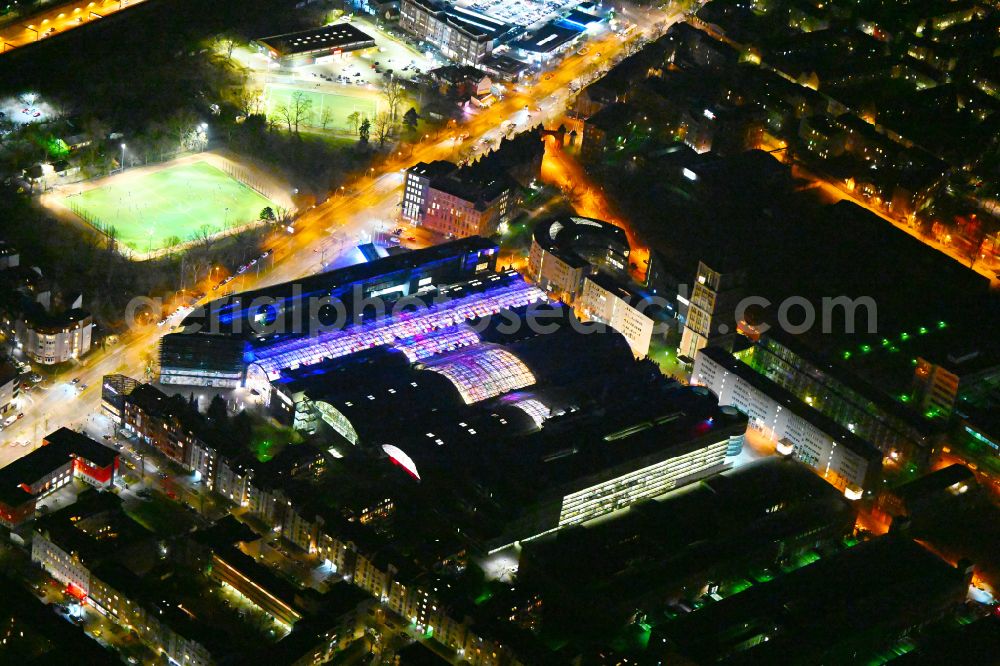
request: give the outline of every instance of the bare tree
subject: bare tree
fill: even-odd
[[[286,124],[289,133],[293,132],[294,113],[291,107],[287,104],[280,104],[275,109],[275,114],[282,122]]]
[[[402,85],[397,79],[391,77],[382,83],[381,95],[386,102],[388,107],[388,113],[391,121],[395,121],[397,116],[398,106],[402,99],[404,91]]]
[[[265,109],[265,103],[263,90],[259,88],[243,86],[237,96],[236,102],[243,116],[259,115],[263,113]]]
[[[393,127],[393,118],[389,112],[380,112],[375,117],[373,125],[375,132],[375,136],[381,148],[391,135]]]
[[[214,230],[212,226],[206,223],[202,225],[192,233],[191,239],[195,242],[207,248],[212,244]]]
[[[227,64],[232,60],[232,55],[237,41],[235,37],[231,35],[222,35],[217,38],[217,42],[220,49],[225,56],[225,60]]]
[[[320,114],[319,121],[320,126],[324,131],[328,129],[329,125],[333,122],[334,116],[332,108],[328,106],[324,106]]]
[[[282,226],[286,226],[293,221],[293,213],[290,209],[280,206],[275,206],[274,211],[275,221]]]
[[[358,133],[359,129],[362,119],[360,112],[355,111],[348,115],[347,119],[352,128],[355,133]]]
[[[297,91],[292,94],[290,103],[291,117],[295,133],[298,134],[300,124],[305,124],[309,122],[311,115],[312,100],[308,98],[303,91]]]

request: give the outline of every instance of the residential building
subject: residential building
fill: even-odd
[[[0,418],[6,418],[19,409],[20,381],[20,375],[17,369],[9,362],[3,360],[0,364]]]
[[[569,302],[573,302],[582,294],[584,277],[602,270],[620,278],[627,275],[630,247],[627,235],[622,228],[604,221],[576,216],[567,216],[540,223],[534,228],[528,264],[528,277],[542,289],[559,296]]]
[[[794,396],[790,392],[763,376],[722,348],[706,347],[697,352],[691,379],[692,383],[707,387],[718,396],[720,404],[733,406],[749,416],[749,428],[775,442],[779,453],[791,456],[808,466],[852,499],[858,499],[864,494],[870,495],[880,489],[882,454],[880,450]]]
[[[496,233],[500,225],[509,220],[519,202],[519,186],[525,187],[539,177],[544,147],[540,126],[510,139],[501,139],[499,147],[471,164],[460,166],[441,160],[430,163],[420,162],[406,171],[402,207],[403,218],[449,237],[490,236]]]
[[[53,365],[80,358],[89,352],[92,342],[93,320],[91,314],[81,308],[74,308],[58,314],[49,314],[40,304],[33,304],[16,323],[18,343],[32,361],[45,365]]]
[[[710,345],[730,347],[737,328],[737,307],[742,296],[747,275],[741,270],[713,262],[715,268],[700,260],[691,293],[686,320],[679,349],[679,357],[684,357],[691,363],[699,350]]]
[[[202,416],[185,400],[177,396],[168,396],[149,384],[137,385],[124,399],[123,428],[128,432],[133,433],[174,461],[194,471],[199,478],[204,480],[210,490],[214,485],[218,455],[213,439],[209,437]]]
[[[641,358],[648,356],[650,343],[657,323],[663,319],[662,308],[648,295],[640,293],[636,288],[603,274],[599,274],[586,276],[579,306],[586,318],[608,325],[623,335],[636,357]]]

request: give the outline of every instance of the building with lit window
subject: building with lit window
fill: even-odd
[[[37,521],[32,539],[32,559],[54,578],[66,586],[66,593],[94,609],[108,620],[131,632],[156,653],[163,654],[173,663],[195,666],[209,666],[217,661],[215,650],[226,641],[215,631],[194,620],[189,612],[159,585],[163,571],[148,577],[138,574],[133,568],[144,573],[163,553],[153,534],[133,520],[123,509],[121,499],[115,495],[90,493],[79,498],[77,502]]]
[[[103,413],[117,425],[122,425],[124,416],[125,398],[140,384],[137,380],[122,374],[104,375],[102,382],[102,397],[101,408]]]
[[[861,654],[877,654],[887,642],[894,642],[912,637],[918,629],[939,621],[965,602],[973,570],[966,561],[956,568],[912,539],[890,534],[859,543],[799,568],[764,585],[756,585],[654,628],[649,644],[653,649],[652,660],[662,663],[717,663],[724,660],[732,664],[849,663]]]
[[[35,513],[36,501],[66,485],[75,478],[102,490],[110,488],[115,480],[119,464],[117,452],[92,440],[86,436],[66,428],[62,428],[45,437],[40,447],[0,470],[0,522],[9,527],[15,527],[33,517]]]
[[[491,535],[485,540],[492,548],[580,524],[729,469],[731,458],[740,452],[748,420],[732,407],[720,407],[707,389],[651,387],[647,395],[630,400],[603,413],[590,412],[591,407],[549,416],[540,430],[515,436],[468,437],[469,445],[429,430],[426,437],[396,438],[398,446],[384,447],[389,458],[430,494],[442,486],[461,493],[467,503],[478,507],[479,531]],[[487,489],[489,508],[471,489]]]
[[[545,296],[535,287],[527,283],[514,270],[501,273],[490,273],[469,281],[439,288],[422,301],[427,307],[410,307],[404,312],[394,313],[303,339],[281,340],[256,346],[248,355],[250,359],[246,384],[267,395],[272,381],[277,380],[285,369],[295,369],[383,345],[394,345],[415,361],[473,342],[475,334],[460,325],[465,322],[507,310],[545,301]],[[439,334],[428,336],[428,332],[440,330]],[[410,299],[411,306],[419,301]]]
[[[636,610],[658,607],[665,598],[680,596],[730,578],[735,571],[765,568],[777,558],[801,556],[820,545],[834,545],[853,534],[856,517],[853,506],[834,489],[804,467],[784,458],[767,458],[720,474],[652,501],[641,503],[610,518],[523,543],[518,572],[518,585],[538,590],[542,598],[543,622],[622,626]]]
[[[622,228],[600,220],[575,216],[567,216],[538,224],[534,229],[529,257],[528,272],[529,278],[546,291],[559,296],[568,302],[572,302],[582,294],[584,277],[602,271],[621,277],[627,276],[630,248],[626,233]]]
[[[691,383],[707,387],[718,396],[720,404],[733,406],[748,415],[750,428],[775,442],[779,453],[791,456],[807,465],[852,499],[859,499],[863,493],[870,494],[878,491],[881,474],[882,454],[879,449],[794,396],[785,389],[763,376],[722,348],[706,346],[696,354]]]
[[[719,263],[714,263],[714,268],[700,260],[695,278],[678,354],[691,362],[699,350],[710,345],[731,348],[737,329],[737,307],[742,298],[746,277],[745,272],[731,268],[723,269]]]
[[[174,461],[195,472],[206,484],[209,489],[213,488],[218,462],[218,439],[208,436],[203,418],[184,398],[177,396],[168,396],[149,384],[139,384],[124,398],[122,426],[125,431],[134,434]]]
[[[801,340],[773,328],[759,338],[754,345],[739,354],[745,363],[807,404],[880,449],[883,454],[897,460],[905,460],[920,464],[926,461],[933,447],[940,441],[941,429],[838,363],[806,346]]]
[[[503,169],[492,169],[492,156],[486,156],[480,162],[461,167],[445,161],[421,162],[407,170],[404,185],[402,211],[404,219],[449,237],[491,236],[497,233],[499,226],[510,218],[519,200],[518,185]]]
[[[312,351],[317,354],[312,362],[324,357],[324,343],[330,335],[341,340],[349,329],[359,334],[373,321],[392,311],[393,304],[409,296],[431,297],[448,285],[492,279],[496,266],[497,244],[480,237],[470,237],[345,268],[305,277],[298,280],[218,299],[191,313],[182,323],[183,330],[163,336],[160,346],[160,382],[166,384],[224,386],[243,386],[246,382],[247,366],[258,360],[289,354],[273,364],[276,370],[309,361]]]
[[[399,27],[417,38],[433,45],[452,61],[459,64],[474,65],[490,55],[498,41],[511,30],[512,26],[475,11],[441,0],[401,0]]]
[[[10,363],[5,361],[0,363],[0,418],[5,418],[19,408],[20,382],[19,371]]]
[[[321,59],[338,56],[344,53],[376,47],[375,40],[352,23],[342,22],[313,29],[261,38],[255,40],[256,47],[284,66],[311,64]]]
[[[664,321],[664,311],[646,295],[627,283],[615,279],[605,274],[599,274],[586,276],[579,306],[586,318],[610,326],[623,335],[628,342],[635,356],[641,358],[648,355],[650,343],[657,323]]]
[[[53,365],[82,357],[90,351],[93,325],[93,320],[90,313],[80,308],[75,308],[59,314],[49,314],[40,304],[33,304],[16,323],[16,332],[18,344],[33,361],[45,365]]]

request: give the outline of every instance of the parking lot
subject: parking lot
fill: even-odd
[[[445,63],[430,55],[422,53],[403,40],[395,37],[361,17],[352,21],[359,28],[374,38],[377,47],[358,51],[322,57],[316,63],[280,69],[260,54],[247,56],[246,62],[264,79],[269,110],[273,114],[273,101],[281,102],[297,89],[308,93],[312,101],[312,117],[305,125],[344,131],[348,129],[347,116],[357,110],[361,116],[371,117],[378,109],[374,109],[382,83],[390,79],[408,81]],[[328,106],[334,109],[323,124],[322,110]]]

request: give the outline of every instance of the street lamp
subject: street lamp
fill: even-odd
[[[120,147],[121,147],[122,154],[121,159],[121,171],[123,172],[125,169],[125,156],[126,144],[122,143]]]

